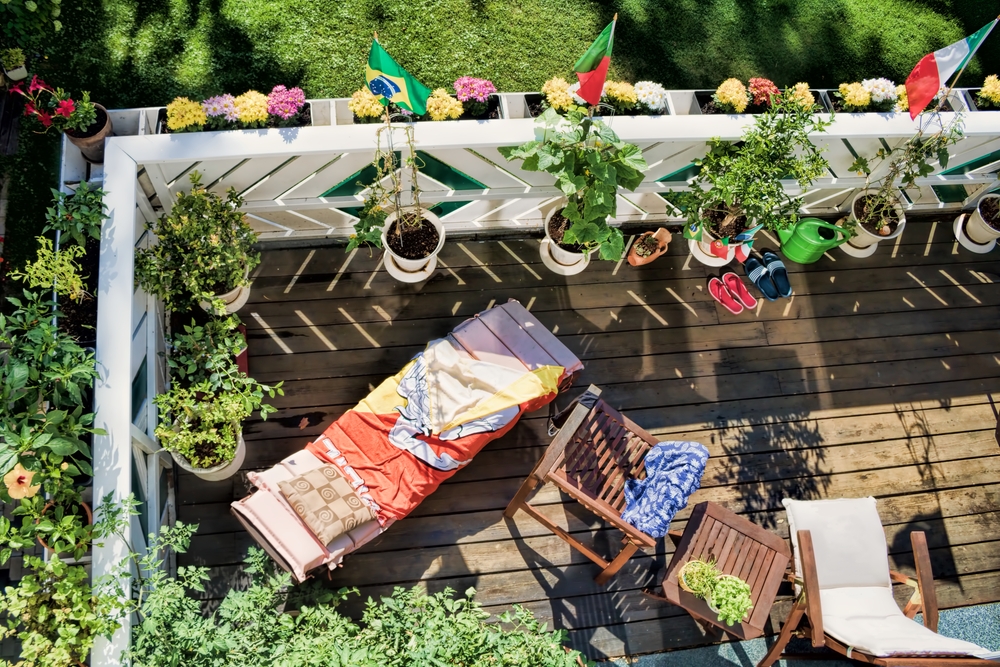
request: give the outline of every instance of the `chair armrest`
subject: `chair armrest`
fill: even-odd
[[[938,623],[938,607],[928,546],[925,533],[921,531],[914,531],[910,534],[916,568],[920,596],[921,600],[924,626],[937,633]]]
[[[803,572],[802,573],[803,586],[806,597],[807,613],[812,630],[811,635],[812,645],[817,648],[825,645],[818,577],[816,567],[815,555],[810,530],[800,530],[797,534]]]

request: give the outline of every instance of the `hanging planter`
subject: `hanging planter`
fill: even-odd
[[[443,247],[445,239],[445,229],[439,217],[426,208],[405,207],[400,211],[389,214],[382,229],[381,238],[382,245],[385,249],[385,266],[388,273],[398,280],[409,283],[417,283],[427,279],[436,268],[437,256]]]
[[[78,505],[82,508],[85,519],[82,525],[85,527],[93,524],[93,513],[89,505],[85,502],[79,501]],[[56,508],[56,502],[50,499],[43,508],[42,514],[44,518],[49,518]],[[46,541],[41,534],[38,534],[36,540],[50,553],[56,552]],[[74,545],[77,549],[86,550],[86,545],[82,544],[80,545]],[[40,523],[41,519],[36,519],[35,524]]]

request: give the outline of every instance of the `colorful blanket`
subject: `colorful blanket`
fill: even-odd
[[[621,518],[654,539],[664,537],[675,514],[686,506],[689,496],[699,488],[709,454],[706,448],[699,443],[684,441],[667,441],[659,443],[648,452],[645,458],[646,477],[642,480],[628,479],[625,485],[626,506]]]
[[[554,398],[565,369],[560,366],[541,366],[534,370],[518,369],[474,359],[446,338],[432,342],[394,376],[384,381],[355,407],[344,414],[307,448],[322,460],[337,465],[382,523],[403,518],[444,481],[469,462],[488,442],[507,433],[522,413],[536,410]]]

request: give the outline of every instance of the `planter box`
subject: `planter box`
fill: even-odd
[[[478,118],[464,114],[459,118],[453,120],[473,121],[498,120],[507,118],[502,99],[500,94],[492,94],[488,99],[486,116]],[[337,98],[333,103],[335,113],[336,125],[352,125],[356,124],[363,125],[380,123],[380,120],[362,124],[349,108],[350,98]],[[428,118],[416,118],[410,121],[401,120],[398,122],[415,122],[419,123],[430,122],[450,122],[448,121],[433,121]]]
[[[303,107],[304,121],[301,125],[284,128],[269,127],[259,128],[253,128],[254,130],[267,129],[294,129],[294,127],[304,127],[316,125],[313,110],[313,102],[307,101]],[[162,107],[158,109],[155,130],[155,134],[174,134],[167,129],[167,114],[166,107]],[[203,130],[200,132],[213,132],[242,130],[244,128],[233,128],[221,130]],[[182,134],[192,134],[198,132],[183,132]],[[325,124],[329,124],[328,120]]]

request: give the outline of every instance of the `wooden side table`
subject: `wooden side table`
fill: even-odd
[[[713,626],[741,639],[751,639],[762,635],[791,556],[788,546],[780,537],[714,503],[702,502],[694,507],[691,517],[682,535],[670,534],[671,538],[679,542],[661,583],[663,595],[649,594],[684,609],[711,632]],[[678,583],[678,572],[687,561],[700,558],[706,560],[715,560],[717,568],[725,574],[735,575],[746,581],[751,587],[753,606],[741,623],[729,626],[721,622],[705,601],[682,589]]]

